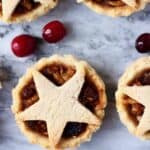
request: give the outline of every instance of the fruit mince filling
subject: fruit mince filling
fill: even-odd
[[[66,81],[70,79],[75,73],[76,72],[74,67],[70,66],[68,66],[61,64],[56,63],[46,66],[42,69],[40,71],[42,74],[56,85],[59,86],[63,85]],[[95,109],[99,102],[99,96],[98,91],[96,87],[90,78],[88,76],[85,78],[85,82],[82,88],[79,96],[79,100],[81,104],[82,104],[88,109],[92,112],[95,113]],[[22,90],[20,94],[21,98],[22,108],[21,106],[20,111],[24,111],[24,110],[32,105],[36,102],[37,102],[39,98],[36,90],[35,85],[32,79]],[[63,133],[62,138],[65,139],[76,137],[80,135],[86,131],[88,125],[84,123],[70,122],[66,124],[66,126]],[[26,126],[31,130],[39,134],[47,137],[48,136],[46,124],[44,121],[40,121],[39,120],[35,121],[25,121]]]
[[[120,0],[94,0],[94,3],[95,1],[98,5],[100,2],[100,4],[105,6],[108,7],[122,7],[126,5],[125,3]]]
[[[129,114],[135,122],[137,124],[138,124],[144,112],[144,108],[146,108],[141,104],[140,104],[135,100],[131,99],[130,97],[126,96],[125,99],[125,103],[127,107]],[[143,71],[129,83],[129,86],[141,86],[150,85],[150,68],[149,70],[145,70]]]
[[[21,0],[17,7],[16,8],[13,15],[20,15],[28,12],[33,10],[37,8],[40,4],[39,2],[35,2],[34,0]]]

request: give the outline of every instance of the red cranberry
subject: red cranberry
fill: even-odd
[[[37,45],[37,41],[36,38],[33,37],[29,35],[27,35],[23,34],[25,35],[20,35],[14,38],[11,44],[11,47],[14,54],[19,57],[23,57],[27,56],[31,54],[35,51]]]
[[[66,30],[63,24],[59,21],[53,21],[51,22],[50,22],[44,26],[43,31],[43,37],[47,42],[51,43],[55,43],[63,39],[66,34]]]
[[[135,45],[138,52],[143,53],[150,52],[150,33],[145,33],[141,35],[137,38],[136,43]]]

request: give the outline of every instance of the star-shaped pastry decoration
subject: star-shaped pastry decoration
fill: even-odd
[[[150,86],[134,86],[132,87],[127,87],[123,88],[123,91],[122,92],[127,95],[141,104],[145,106],[144,114],[143,115],[137,128],[137,134],[139,135],[143,135],[148,131],[150,130]]]
[[[2,12],[3,16],[5,19],[9,19],[9,18],[12,14],[20,1],[21,0],[2,0]]]
[[[6,18],[6,20],[10,18],[13,13],[21,0],[2,0],[2,13],[5,20]],[[33,0],[36,2],[44,3],[48,3],[49,0]]]
[[[124,3],[131,7],[135,8],[137,4],[137,1],[135,0],[122,0]]]
[[[39,72],[34,70],[33,73],[33,77],[39,97],[39,101],[34,104],[23,112],[19,113],[17,117],[17,119],[22,121],[37,120],[41,120],[46,122],[48,131],[49,140],[52,147],[52,149],[56,149],[58,143],[61,137],[65,127],[68,122],[77,122],[91,124],[95,125],[99,125],[99,119],[87,109],[78,101],[78,97],[79,95],[84,82],[85,76],[84,69],[83,69],[76,71],[75,75],[70,79],[63,85],[59,87],[54,85],[54,84],[45,77]]]

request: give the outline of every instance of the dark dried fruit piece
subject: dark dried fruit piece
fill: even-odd
[[[86,130],[87,124],[83,123],[71,122],[67,124],[64,130],[63,136],[61,137],[65,138],[69,138],[73,137],[78,136]]]

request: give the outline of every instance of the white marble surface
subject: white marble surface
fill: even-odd
[[[106,116],[101,130],[95,134],[91,142],[83,144],[79,149],[82,150],[124,150],[128,149],[137,150],[150,150],[150,142],[146,141],[141,141],[129,134],[125,127],[120,122],[115,107],[114,94],[119,76],[123,73],[123,71],[128,64],[137,58],[144,56],[136,52],[134,45],[135,40],[138,35],[144,32],[150,32],[150,7],[148,7],[143,11],[126,18],[113,19],[109,17],[98,15],[86,8],[85,6],[76,4],[74,0],[62,0],[59,6],[53,11],[47,15],[31,23],[27,23],[16,25],[6,25],[0,22],[0,68],[8,75],[0,77],[3,79],[3,88],[0,92],[0,150],[11,150],[9,149],[18,150],[38,150],[42,149],[37,146],[29,144],[27,140],[20,132],[16,125],[10,110],[10,106],[12,102],[11,94],[11,90],[16,84],[19,77],[24,73],[26,69],[38,59],[44,56],[48,56],[54,53],[64,54],[68,53],[73,54],[88,61],[96,68],[98,72],[103,78],[107,86],[108,99],[109,103],[106,112]],[[58,19],[64,22],[68,30],[68,34],[64,40],[56,44],[48,44],[45,42],[40,43],[35,55],[24,59],[17,59],[12,53],[10,47],[10,42],[14,36],[23,33],[28,33],[36,36],[41,37],[41,30],[44,24],[53,19]]]

